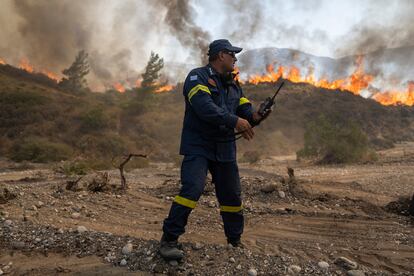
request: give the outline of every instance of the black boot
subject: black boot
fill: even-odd
[[[243,243],[241,242],[240,238],[236,239],[229,239],[228,237],[227,241],[229,245],[230,244],[234,247],[244,248],[245,247]]]
[[[175,238],[175,240],[168,240],[164,234],[161,239],[160,244],[159,252],[162,257],[166,260],[181,260],[184,256],[184,255],[183,251],[178,248],[178,242]]]

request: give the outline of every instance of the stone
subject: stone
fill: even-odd
[[[248,275],[251,276],[257,276],[258,273],[257,272],[254,268],[252,268],[248,270]]]
[[[25,248],[25,243],[20,241],[13,241],[12,243],[11,241],[11,246],[12,248],[17,250],[21,250]]]
[[[172,266],[178,266],[178,261],[174,260],[171,260],[170,262],[169,260],[169,264]]]
[[[5,226],[11,226],[13,223],[13,221],[11,220],[5,220],[4,223]]]
[[[272,184],[268,184],[260,188],[260,191],[264,193],[271,193],[275,191],[276,189],[276,185]]]
[[[164,269],[161,263],[158,263],[157,265],[156,263],[153,269],[154,272],[157,273],[163,273]]]
[[[38,201],[36,205],[37,208],[40,208],[44,206],[44,203],[42,201]]]
[[[232,257],[228,260],[232,263],[235,263],[236,261],[234,257]]]
[[[366,275],[364,271],[358,270],[349,270],[348,272],[347,270],[347,275],[350,276],[364,276]]]
[[[241,270],[242,268],[241,264],[239,264],[236,268],[236,269]]]
[[[4,273],[0,268],[0,275],[3,275]]]
[[[88,231],[88,229],[84,226],[78,226],[77,229],[78,234],[79,233],[83,233]]]
[[[345,257],[339,257],[333,262],[337,265],[347,270],[354,270],[358,268],[358,264],[356,262],[352,261]]]
[[[286,197],[286,195],[284,191],[279,191],[278,193],[280,198],[282,198],[282,199]]]
[[[302,270],[300,266],[296,265],[290,265],[288,268],[288,273],[292,275],[300,273],[301,269]]]
[[[197,242],[193,245],[193,249],[195,250],[199,250],[203,248],[204,247],[203,244]]]
[[[120,266],[126,266],[127,265],[127,261],[124,259],[123,258],[120,262]]]
[[[81,214],[77,212],[75,212],[71,214],[71,218],[76,219],[80,218]]]
[[[328,263],[324,261],[320,261],[319,263],[318,261],[318,265],[321,269],[326,270],[329,268],[329,264]]]
[[[126,255],[130,255],[128,254],[132,253],[133,247],[132,243],[128,242],[122,249],[122,254]]]
[[[5,211],[1,211],[0,215],[4,217],[4,218],[8,218],[9,216],[9,212]]]
[[[31,208],[31,210],[35,211],[35,213],[38,209],[34,204]]]

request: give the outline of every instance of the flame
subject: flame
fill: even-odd
[[[125,91],[125,87],[119,82],[115,82],[117,83],[113,84],[114,89],[121,93],[124,93]]]
[[[54,73],[47,70],[42,70],[41,73],[42,73],[48,77],[49,78],[56,81],[57,83],[60,79],[57,74]]]
[[[387,91],[382,93],[378,93],[372,96],[373,99],[379,102],[384,105],[400,105],[402,104],[412,106],[414,105],[414,82],[410,81],[407,86],[407,90],[405,91]]]
[[[174,89],[174,86],[169,84],[165,85],[164,85],[156,89],[155,92],[156,93],[168,92]]]
[[[314,75],[314,70],[312,67],[308,69],[307,75],[303,76],[299,68],[295,66],[287,67],[283,66],[279,66],[275,72],[274,64],[268,64],[266,67],[266,73],[262,75],[251,75],[246,82],[256,85],[260,83],[275,82],[281,77],[295,83],[307,83],[322,88],[335,90],[348,91],[356,95],[360,95],[363,90],[367,89],[374,79],[374,76],[365,73],[363,65],[363,57],[359,55],[355,61],[355,69],[351,75],[343,79],[337,79],[330,82],[325,76],[317,80]],[[376,94],[372,96],[373,99],[384,105],[391,105],[402,104],[411,106],[414,105],[414,82],[409,82],[408,86],[406,91],[387,91]]]
[[[1,57],[0,59],[0,63],[1,65],[5,65],[6,64],[5,59],[4,61]]]
[[[26,58],[22,58],[20,61],[19,66],[19,68],[24,70],[30,73],[33,73],[34,69],[33,67]]]

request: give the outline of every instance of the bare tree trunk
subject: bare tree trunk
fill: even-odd
[[[128,189],[127,188],[126,177],[125,179],[124,172],[124,166],[130,161],[132,157],[139,157],[146,158],[147,156],[148,155],[140,154],[129,154],[125,159],[118,167],[120,172],[121,180],[121,188],[124,190]]]

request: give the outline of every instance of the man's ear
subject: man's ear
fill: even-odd
[[[223,61],[225,59],[224,56],[224,52],[222,51],[220,51],[218,55],[220,60]]]

